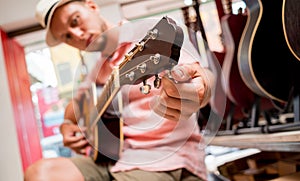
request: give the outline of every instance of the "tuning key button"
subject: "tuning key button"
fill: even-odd
[[[158,35],[158,30],[157,29],[153,29],[153,30],[148,31],[148,36],[152,39],[156,39]]]
[[[144,85],[140,87],[140,89],[141,93],[145,94],[145,95],[150,93],[151,87],[149,84],[148,85],[144,79],[143,84]]]
[[[147,65],[145,64],[147,63],[142,63],[138,65],[137,68],[137,69],[141,71],[141,73],[145,73]]]
[[[158,89],[161,85],[161,79],[156,73],[154,83],[154,87]]]
[[[135,75],[133,71],[131,71],[131,72],[126,74],[125,76],[128,78],[129,78],[130,81],[133,81],[134,79],[134,75]]]
[[[160,61],[160,59],[161,55],[157,53],[158,54],[153,55],[155,56],[150,56],[150,60],[153,61],[154,64],[158,64]]]

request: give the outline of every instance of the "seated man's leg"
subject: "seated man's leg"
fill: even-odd
[[[73,163],[70,159],[66,158],[51,158],[49,159],[44,159],[40,160],[33,164],[29,166],[25,173],[25,181],[62,181],[66,180],[79,181],[84,181],[84,177],[83,176],[79,170]]]
[[[25,181],[71,181],[69,180],[76,181],[86,181],[99,180],[103,181],[107,180],[107,181],[111,180],[110,175],[108,171],[107,165],[96,165],[93,160],[89,157],[83,157],[79,157],[67,158],[56,158],[46,159],[38,161],[32,165],[26,170],[25,177]]]
[[[115,180],[118,181],[130,181],[134,180],[151,181],[175,181],[174,177],[170,174],[167,172],[154,172],[139,170],[131,170],[131,171],[112,173],[111,173]]]
[[[169,171],[154,172],[148,171],[138,170],[134,170],[123,172],[111,173],[115,180],[119,181],[130,181],[134,180],[149,181],[180,181],[178,180],[185,181],[203,181],[202,179],[189,172],[185,169],[175,169],[177,170]]]

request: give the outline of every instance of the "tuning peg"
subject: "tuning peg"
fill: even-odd
[[[156,73],[154,83],[154,87],[158,89],[161,85],[161,79]]]
[[[153,30],[148,31],[148,36],[152,39],[156,39],[158,35],[158,30],[157,29],[153,29]]]
[[[159,53],[157,53],[153,56],[150,56],[150,60],[155,64],[158,64],[160,62],[161,56]]]
[[[145,73],[147,65],[145,64],[147,63],[142,63],[138,65],[137,68],[137,69],[141,71],[141,73]]]
[[[130,72],[125,75],[126,77],[127,78],[131,81],[135,80],[134,79],[135,73],[132,71]]]
[[[146,83],[146,80],[143,81],[143,86],[140,87],[140,89],[141,93],[145,94],[145,95],[150,93],[151,87],[150,85]]]

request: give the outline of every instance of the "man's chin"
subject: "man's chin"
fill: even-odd
[[[101,36],[93,41],[93,42],[90,43],[86,49],[86,51],[92,52],[95,51],[100,51],[104,50],[105,47],[107,42],[107,38],[106,35],[103,35]]]

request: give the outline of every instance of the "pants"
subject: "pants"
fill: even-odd
[[[123,172],[118,172],[116,173],[110,172],[110,168],[114,165],[108,163],[102,164],[95,164],[91,158],[85,157],[74,157],[70,159],[77,167],[85,178],[85,181],[201,181],[203,180],[194,175],[185,169],[178,169],[170,171],[155,172],[139,170],[134,170]]]

